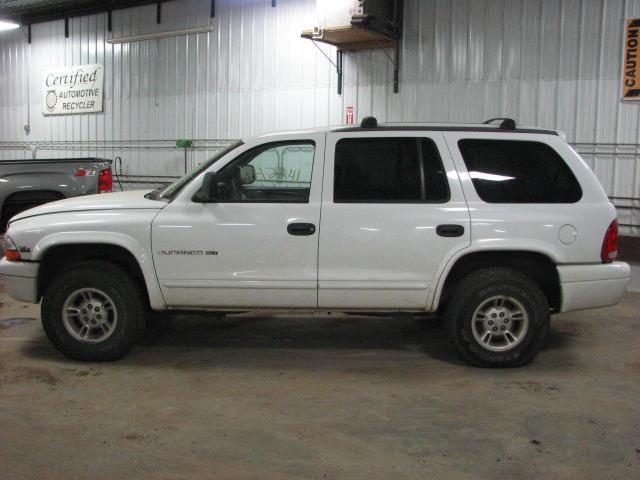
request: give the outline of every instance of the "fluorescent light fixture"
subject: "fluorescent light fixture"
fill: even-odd
[[[111,44],[120,44],[151,40],[166,38],[170,37],[183,36],[192,34],[207,33],[213,32],[213,26],[206,26],[204,27],[199,27],[153,33],[106,39],[106,43]]]
[[[20,24],[5,20],[0,20],[0,31],[11,30],[13,30],[19,28],[19,25]]]

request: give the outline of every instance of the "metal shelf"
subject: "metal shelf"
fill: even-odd
[[[318,49],[316,42],[328,44],[337,47],[337,55],[335,64],[321,48],[321,53],[329,60],[336,69],[338,81],[337,94],[342,95],[343,73],[342,69],[343,63],[343,51],[358,51],[376,49],[394,49],[394,59],[387,54],[388,59],[394,64],[394,94],[399,92],[399,67],[400,49],[399,37],[389,35],[378,30],[368,27],[367,21],[360,21],[355,25],[352,19],[352,25],[325,28],[321,30],[304,30],[300,37],[311,40]]]
[[[335,46],[340,50],[357,51],[370,49],[395,48],[398,44],[398,40],[366,27],[349,25],[350,26],[343,26],[326,28],[317,33],[312,30],[306,30],[302,32],[302,37],[311,40]]]

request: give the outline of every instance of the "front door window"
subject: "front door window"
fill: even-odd
[[[296,141],[294,142],[281,142],[263,145],[246,152],[220,172],[221,176],[225,181],[219,193],[218,202],[280,203],[308,203],[311,185],[315,146],[313,142],[307,141]]]

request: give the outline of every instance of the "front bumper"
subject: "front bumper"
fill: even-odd
[[[609,306],[616,304],[625,293],[630,277],[630,268],[628,264],[623,262],[615,262],[606,264],[570,265],[561,265],[557,267],[561,285],[562,295],[562,301],[561,312],[576,310]]]
[[[6,289],[10,296],[16,300],[31,303],[38,303],[37,286],[37,278],[39,263],[35,262],[21,262],[7,261],[4,257],[0,261],[0,275],[2,275]]]

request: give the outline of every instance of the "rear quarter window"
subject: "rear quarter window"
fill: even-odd
[[[458,142],[458,146],[478,196],[484,201],[490,203],[574,203],[580,200],[582,193],[579,183],[566,163],[554,149],[544,143],[532,141],[473,139],[463,139]]]

